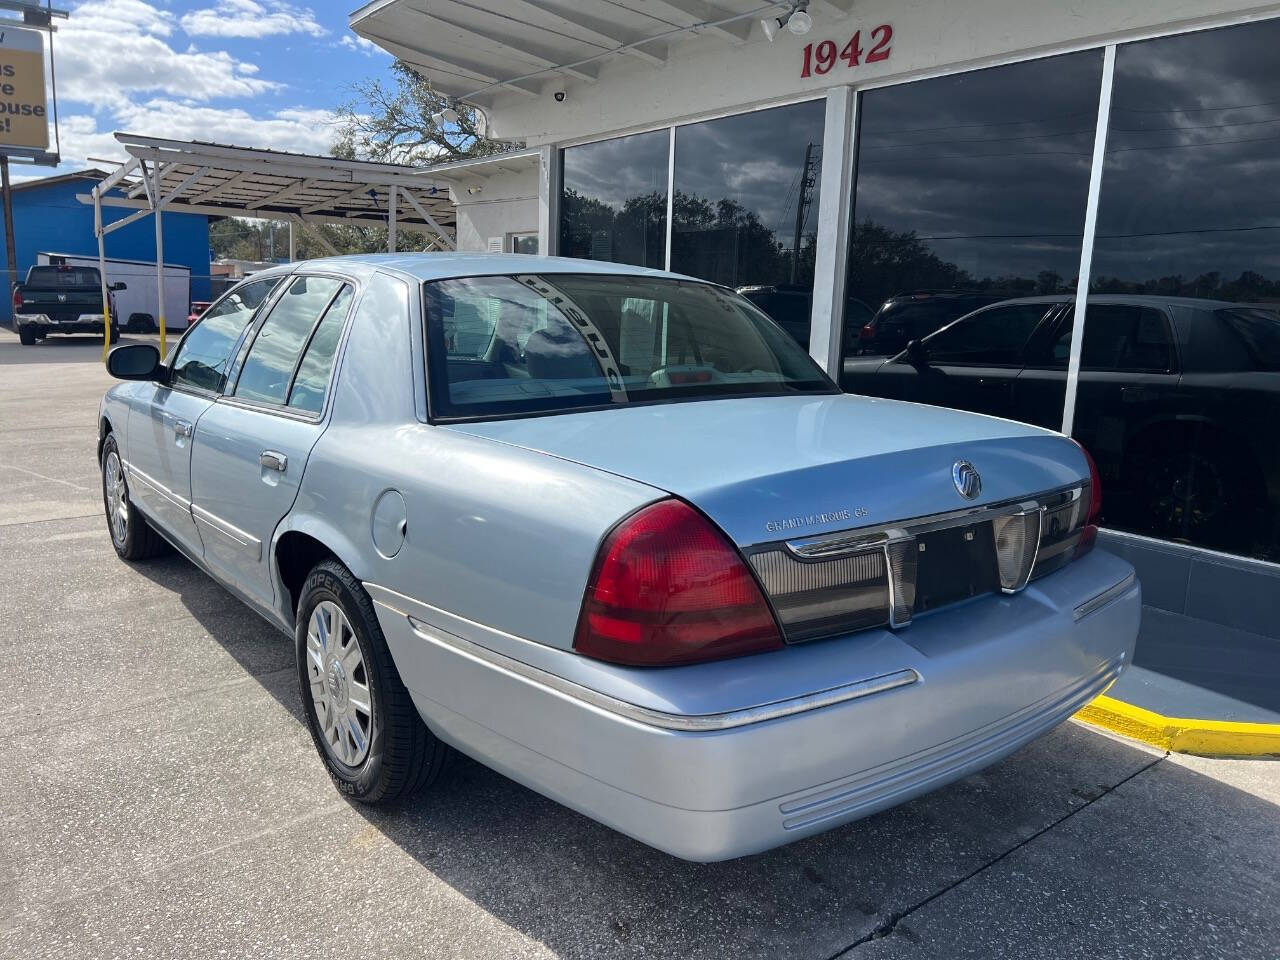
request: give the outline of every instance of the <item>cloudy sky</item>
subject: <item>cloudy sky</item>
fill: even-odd
[[[111,135],[116,130],[178,138],[198,139],[316,153],[327,152],[333,140],[333,109],[352,98],[352,83],[387,73],[392,58],[348,31],[346,14],[358,4],[327,1],[318,9],[274,0],[91,0],[78,2],[55,4],[71,11],[70,20],[58,22],[55,46],[63,164],[58,172],[84,168],[89,157],[118,158],[122,155]],[[50,169],[15,166],[15,180],[49,175]]]

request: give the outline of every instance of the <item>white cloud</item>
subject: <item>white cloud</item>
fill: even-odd
[[[339,41],[339,46],[363,53],[368,56],[373,56],[381,54],[390,56],[384,49],[366,38],[349,34],[344,34]]]
[[[176,49],[170,44],[179,24],[173,14],[142,0],[88,0],[77,7],[57,35],[59,98],[64,107],[60,121],[62,163],[58,172],[98,165],[88,159],[122,160],[125,156],[112,135],[114,130],[177,139],[192,139],[326,155],[334,141],[334,114],[330,110],[301,106],[256,111],[245,102],[283,87],[259,76],[258,65],[241,60],[226,50]],[[243,13],[256,0],[229,0]]]
[[[289,34],[305,34],[315,37],[325,36],[328,32],[317,20],[310,9],[296,7],[278,0],[268,0],[264,3],[253,0],[219,0],[215,6],[193,10],[183,15],[180,21],[181,28],[190,36],[206,36],[252,38]]]
[[[98,165],[88,159],[122,160],[126,157],[111,133],[114,129],[181,140],[196,140],[314,154],[327,154],[334,140],[334,115],[326,110],[298,107],[279,110],[264,116],[254,116],[245,110],[208,107],[157,99],[143,103],[123,105],[105,125],[92,115],[78,114],[63,116],[61,124],[62,171]]]
[[[256,65],[239,60],[226,51],[174,50],[165,39],[172,33],[172,15],[139,0],[91,0],[75,9],[66,24],[60,27],[57,40],[59,98],[111,109],[133,93],[158,94],[203,101],[224,97],[250,97],[279,88],[277,84],[256,77]]]

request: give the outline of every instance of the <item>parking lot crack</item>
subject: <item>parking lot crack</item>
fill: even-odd
[[[869,932],[849,945],[830,955],[826,960],[838,960],[852,957],[858,948],[870,942],[892,935],[903,920],[984,873],[1018,851],[1077,815],[1132,780],[1155,767],[1170,756],[1167,752],[1156,757],[1113,785],[1093,796],[1055,820],[1026,837],[998,855],[912,905],[902,910],[890,913]]]

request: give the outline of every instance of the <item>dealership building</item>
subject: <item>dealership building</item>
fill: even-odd
[[[522,145],[502,165],[455,169],[451,187],[460,248],[549,253],[666,268],[738,288],[775,317],[847,390],[981,411],[1062,430],[1084,443],[1102,471],[1108,544],[1138,565],[1148,604],[1148,629],[1178,631],[1191,622],[1217,639],[1280,637],[1280,141],[1280,8],[1227,0],[1021,0],[815,0],[766,4],[750,0],[378,0],[351,14],[351,29],[417,69],[438,91],[482,110],[490,136]]]

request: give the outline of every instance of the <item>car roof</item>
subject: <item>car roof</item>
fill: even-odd
[[[399,253],[365,254],[320,258],[271,268],[255,273],[255,277],[269,276],[301,268],[322,270],[326,269],[363,274],[380,270],[393,272],[421,281],[485,275],[538,274],[567,273],[659,277],[674,279],[698,280],[683,275],[631,265],[570,258],[536,256],[524,254],[454,253]]]
[[[1195,309],[1216,309],[1249,306],[1253,305],[1212,299],[1171,296],[1126,294],[1092,294],[1087,297],[1090,304],[1120,304],[1156,307],[1177,306]],[[1004,299],[986,306],[983,310],[1010,304],[1045,304],[1074,302],[1076,296],[1075,292],[1065,292],[1060,294]]]

